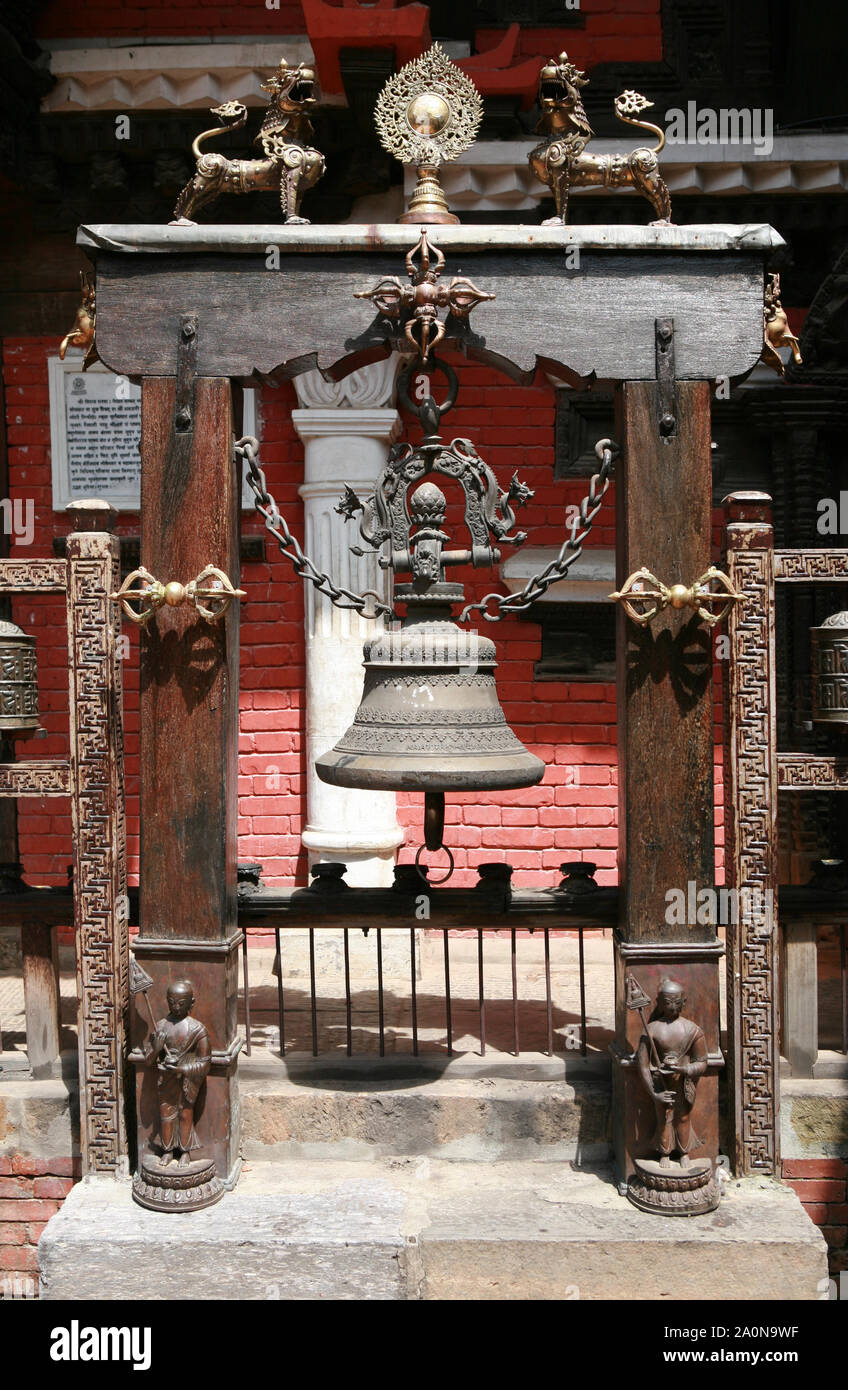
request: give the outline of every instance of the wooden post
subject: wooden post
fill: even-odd
[[[167,985],[188,978],[195,990],[194,1016],[207,1028],[212,1048],[212,1066],[194,1115],[201,1156],[214,1160],[218,1177],[231,1186],[238,1176],[239,1130],[236,1068],[239,1045],[236,1034],[238,929],[236,899],[238,663],[238,603],[234,602],[225,618],[207,622],[188,600],[178,607],[162,606],[141,634],[140,730],[141,740],[141,830],[140,931],[133,952],[155,982],[148,995],[156,1019],[168,1014]],[[145,377],[142,390],[142,563],[159,581],[186,584],[212,563],[238,582],[238,482],[234,463],[230,384],[226,378],[196,378],[177,403],[176,381],[168,377]],[[131,1056],[137,1067],[138,1144],[140,1164],[159,1130],[155,1069],[145,1066],[139,1046]],[[138,1045],[150,1035],[146,1011],[134,1008],[134,1036]]]
[[[736,1173],[779,1173],[778,921],[777,916],[777,784],[773,534],[769,498],[766,494],[738,492],[725,498],[727,573],[745,599],[730,615],[727,631],[730,643],[726,689],[725,790],[725,855],[727,884],[737,889],[757,890],[748,909],[728,936],[728,1050],[731,1073],[731,1157]]]
[[[812,1077],[818,1054],[818,931],[816,923],[808,921],[786,921],[783,927],[784,950],[783,954],[782,1003],[783,1049],[793,1077]]]
[[[713,746],[711,673],[713,644],[711,630],[690,608],[678,611],[669,606],[644,628],[632,622],[620,604],[617,619],[620,921],[616,944],[616,1040],[613,1046],[616,1156],[622,1186],[633,1176],[635,1160],[655,1156],[656,1114],[632,1060],[643,1029],[638,1013],[625,1007],[625,977],[630,971],[654,1002],[661,979],[667,976],[683,985],[687,998],[684,1014],[702,1028],[708,1048],[708,1069],[698,1085],[691,1125],[704,1144],[693,1156],[716,1158],[718,1151],[719,992],[718,963],[722,949],[713,923],[699,923],[691,908],[701,890],[714,887]],[[710,566],[711,517],[710,388],[705,381],[681,381],[675,387],[676,432],[661,433],[658,383],[626,382],[616,390],[617,434],[622,453],[616,472],[618,586],[643,565],[665,584],[693,584]]]
[[[128,903],[126,888],[121,672],[117,649],[120,633],[120,609],[109,597],[119,584],[120,541],[110,533],[117,513],[107,501],[72,502],[67,509],[73,530],[67,541],[67,589],[70,683],[69,687],[71,799],[73,838],[73,885],[79,1013],[79,1062],[82,1160],[84,1172],[114,1172],[126,1167],[125,1103]]]
[[[21,930],[27,1054],[33,1076],[37,1079],[50,1076],[60,1051],[60,995],[58,985],[58,949],[56,928],[48,924],[30,922],[22,924]]]

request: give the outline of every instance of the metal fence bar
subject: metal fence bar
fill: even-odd
[[[247,1056],[251,1056],[251,1032],[249,978],[248,967],[248,946],[247,933],[243,932],[242,940],[243,986],[244,997],[245,1025],[246,1036],[245,1051]]]
[[[477,928],[477,1003],[480,1055],[485,1056],[489,1047],[485,966],[485,928]],[[417,1057],[420,1053],[417,927],[409,929],[409,976],[411,995],[411,1054]],[[543,925],[546,1024],[545,1055],[554,1056],[555,1046],[550,928]],[[454,1056],[453,988],[450,954],[450,928],[441,928],[443,939],[444,1003],[448,1055]],[[312,1056],[319,1056],[318,999],[315,928],[309,927],[309,986]],[[517,927],[510,927],[510,946],[512,1009],[512,1053],[521,1056],[519,986],[517,962]],[[386,1027],[385,966],[381,928],[377,928],[377,999],[379,1056],[386,1056]],[[345,926],[343,933],[345,1008],[345,1049],[348,1056],[353,1055],[353,1002],[349,929]],[[286,1057],[285,992],[281,928],[275,927],[277,1006],[279,1021],[279,1055]],[[581,1054],[587,1056],[587,1029],[584,927],[575,923],[578,936]],[[848,970],[846,962],[848,923],[840,926],[843,1052],[848,1056]],[[245,1054],[250,1055],[252,1044],[252,1025],[247,932],[242,944],[245,1032]]]
[[[513,1019],[514,1053],[516,1057],[520,1055],[519,1034],[519,1016],[517,982],[516,930],[513,926],[511,930],[511,961],[512,983]]]
[[[846,925],[843,921],[840,925],[840,968],[841,990],[842,1040],[842,1053],[848,1055],[848,970],[846,966]]]
[[[480,1056],[486,1056],[486,1034],[485,1011],[484,978],[484,943],[483,930],[478,928],[478,997],[480,1044]]]
[[[382,946],[382,929],[378,927],[376,931],[377,946],[378,1007],[379,1054],[382,1058],[385,1054],[385,1034],[383,969]]]
[[[350,979],[349,929],[344,927],[343,934],[346,1012],[346,1056],[352,1056],[352,1004]]]
[[[544,929],[545,982],[546,986],[546,1017],[547,1039],[547,1052],[549,1056],[553,1056],[553,1029],[552,1006],[550,949],[550,934],[547,924]]]
[[[579,980],[580,996],[580,1052],[584,1058],[587,1054],[587,1039],[585,980],[584,943],[584,930],[581,924],[578,929]]]
[[[445,1006],[448,1055],[453,1055],[452,1036],[451,990],[450,979],[449,940],[449,931],[443,928],[445,987]]]
[[[315,956],[314,928],[309,927],[309,934],[310,993],[311,1005],[312,1047],[313,1056],[318,1056],[317,1004],[316,997]]]
[[[278,967],[277,982],[277,993],[280,1043],[280,1056],[285,1057],[284,995],[280,929],[275,927],[276,962]]]
[[[412,1047],[414,1056],[418,1056],[418,1036],[417,1003],[416,958],[416,933],[413,926],[410,930],[411,991],[412,1027]]]

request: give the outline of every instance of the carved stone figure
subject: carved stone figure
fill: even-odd
[[[157,1070],[158,1131],[152,1146],[155,1152],[145,1155],[133,1182],[133,1196],[142,1206],[161,1211],[197,1209],[214,1204],[224,1192],[212,1160],[193,1156],[200,1147],[195,1128],[195,1112],[199,1094],[212,1062],[211,1046],[207,1028],[190,1014],[194,1004],[194,988],[185,978],[170,985],[167,991],[169,1014],[154,1023],[153,1032],[143,1050],[144,1064]],[[130,992],[145,994],[154,981],[132,959]]]
[[[241,102],[231,101],[211,110],[222,124],[199,134],[193,143],[192,151],[197,161],[196,173],[180,194],[175,207],[173,225],[194,225],[192,215],[224,193],[240,194],[279,189],[283,216],[285,224],[306,224],[310,220],[299,216],[300,202],[304,192],[316,185],[325,170],[324,156],[310,144],[315,135],[306,110],[316,104],[313,94],[316,74],[302,63],[291,69],[283,58],[277,70],[260,86],[271,95],[261,128],[254,142],[263,152],[265,158],[233,159],[216,152],[201,153],[200,144],[208,138],[242,128],[247,118],[247,109]]]
[[[697,1024],[682,1015],[687,996],[681,984],[667,978],[660,984],[655,1008],[647,1027],[647,1035],[641,1039],[637,1055],[638,1068],[644,1086],[653,1100],[657,1117],[656,1145],[662,1167],[669,1167],[671,1155],[678,1152],[681,1166],[689,1166],[689,1152],[702,1146],[692,1127],[691,1112],[695,1102],[697,1083],[707,1068],[707,1047],[703,1032]]]
[[[683,1015],[687,995],[682,984],[668,978],[662,980],[658,988],[655,1007],[648,1022],[644,1011],[651,1001],[631,974],[626,981],[627,1008],[639,1011],[644,1031],[634,1056],[639,1082],[652,1100],[657,1122],[653,1142],[656,1157],[635,1160],[635,1173],[629,1178],[627,1197],[640,1208],[660,1214],[690,1216],[712,1211],[719,1203],[720,1193],[709,1156],[692,1162],[691,1153],[704,1145],[695,1132],[691,1121],[698,1083],[708,1067],[708,1048],[701,1026]]]
[[[160,1127],[158,1140],[164,1167],[178,1154],[180,1166],[188,1166],[190,1153],[199,1147],[194,1125],[194,1110],[200,1088],[210,1068],[211,1051],[207,1030],[201,1022],[190,1016],[194,1001],[193,987],[189,981],[181,980],[169,987],[167,993],[170,1014],[158,1022],[153,1037],[145,1047],[145,1062],[157,1065]]]
[[[657,156],[665,144],[665,134],[659,127],[638,118],[641,112],[654,104],[636,92],[628,90],[615,99],[616,116],[624,122],[652,132],[659,138],[654,148],[640,147],[626,154],[601,156],[583,153],[593,134],[579,91],[590,80],[562,53],[541,68],[539,84],[539,104],[543,113],[535,131],[544,137],[541,143],[529,153],[529,162],[538,179],[552,189],[557,213],[542,225],[566,225],[569,189],[582,186],[633,187],[647,198],[656,213],[655,225],[669,225],[671,215],[670,195],[660,174]]]

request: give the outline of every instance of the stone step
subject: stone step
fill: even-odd
[[[174,1216],[145,1211],[131,1200],[129,1182],[98,1177],[79,1183],[47,1226],[38,1244],[42,1299],[100,1300],[105,1288],[114,1299],[317,1300],[690,1300],[812,1300],[827,1297],[826,1245],[792,1190],[764,1179],[729,1182],[718,1211],[695,1219],[666,1218],[639,1211],[619,1195],[608,1170],[578,1170],[565,1163],[502,1162],[467,1164],[417,1158],[376,1158],[367,1162],[285,1162],[249,1165],[236,1188],[211,1209]]]
[[[243,1155],[247,1161],[328,1160],[410,1156],[483,1162],[510,1160],[603,1162],[610,1158],[610,1071],[608,1057],[511,1057],[506,1054],[385,1058],[287,1059],[256,1052],[240,1061],[240,1091],[243,1126]]]

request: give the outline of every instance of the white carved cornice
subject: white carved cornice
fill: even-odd
[[[173,108],[209,108],[227,100],[239,100],[249,107],[264,107],[269,99],[259,86],[284,56],[290,64],[315,61],[306,36],[283,36],[271,40],[261,39],[146,43],[133,38],[78,45],[72,41],[48,40],[41,45],[48,53],[50,71],[57,79],[55,87],[42,99],[42,110],[51,112],[159,110]],[[333,104],[345,98],[323,98],[325,104]]]
[[[338,382],[327,381],[316,369],[293,378],[300,407],[307,410],[347,407],[354,411],[394,406],[396,377],[400,360],[395,353],[386,358],[353,372]]]
[[[844,137],[841,133],[776,135],[769,155],[758,155],[753,145],[668,144],[660,157],[660,168],[673,199],[675,194],[802,194],[840,192],[848,186],[848,161]],[[440,180],[450,206],[458,212],[466,208],[478,211],[534,208],[542,198],[551,196],[548,189],[533,175],[526,157],[537,142],[534,140],[480,141],[455,161],[440,167]],[[591,140],[590,152],[599,155],[617,154],[627,147],[627,137]],[[608,188],[578,188],[574,200],[610,194]],[[415,169],[405,169],[405,193],[409,198],[415,185]],[[634,190],[625,190],[621,196],[638,197]]]

